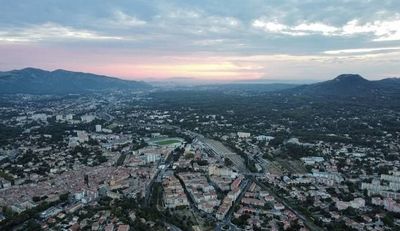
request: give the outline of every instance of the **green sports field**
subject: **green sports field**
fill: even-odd
[[[173,139],[168,139],[164,140],[156,141],[154,143],[158,144],[159,145],[169,145],[177,143],[181,143],[181,140]]]

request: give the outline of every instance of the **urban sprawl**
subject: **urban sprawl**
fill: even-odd
[[[41,96],[21,95],[8,99],[9,104],[1,104],[0,189],[0,228],[23,230],[177,230],[397,230],[400,226],[400,181],[399,144],[400,131],[392,124],[399,123],[399,113],[388,109],[378,112],[371,108],[358,115],[337,106],[331,114],[316,114],[311,105],[295,106],[289,104],[284,108],[275,108],[273,104],[265,106],[271,115],[254,115],[234,106],[223,105],[210,108],[199,103],[182,103],[165,100],[162,95],[142,92],[126,95],[116,92],[99,95]],[[346,130],[354,126],[362,127],[366,132],[351,134]],[[293,109],[309,113],[299,118],[290,116]],[[382,117],[373,117],[373,113],[383,113]],[[320,136],[310,137],[311,132],[315,132]]]

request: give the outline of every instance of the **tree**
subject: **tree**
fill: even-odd
[[[194,154],[190,152],[190,153],[185,154],[184,158],[187,159],[193,159],[194,158]]]
[[[382,220],[384,224],[390,227],[393,227],[394,225],[394,219],[392,215],[388,213],[388,214],[385,215],[382,219]]]
[[[224,164],[229,167],[233,165],[233,163],[229,158],[225,158],[224,160]]]
[[[244,214],[242,215],[238,218],[235,218],[231,221],[236,225],[242,227],[245,225],[246,225],[247,221],[250,217],[250,215],[248,214]]]

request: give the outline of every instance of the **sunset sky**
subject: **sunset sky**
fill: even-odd
[[[0,0],[0,70],[4,71],[29,67],[35,67],[49,70],[63,69],[96,73],[130,79],[150,80],[183,77],[212,80],[266,79],[277,80],[320,80],[329,79],[341,73],[358,73],[370,79],[400,76],[400,3],[395,0],[358,1],[346,0],[328,1],[294,0],[287,1],[275,0],[268,1],[252,0],[201,1],[197,0],[135,1],[70,0],[66,1],[50,0]]]

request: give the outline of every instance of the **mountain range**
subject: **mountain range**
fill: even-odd
[[[326,96],[347,97],[374,97],[400,95],[400,78],[386,78],[386,79],[370,81],[357,74],[342,74],[331,80],[326,81],[312,84],[298,86],[287,90],[287,92],[299,95]]]
[[[33,68],[27,68],[23,69],[4,72],[0,72],[0,93],[5,94],[13,94],[17,93],[32,94],[58,94],[81,93],[86,93],[91,92],[117,89],[122,90],[135,90],[146,89],[152,87],[148,84],[140,81],[131,81],[100,75],[62,70],[49,71]]]
[[[16,93],[35,94],[57,94],[84,93],[109,90],[144,90],[152,88],[150,84],[140,81],[134,81],[126,80],[100,75],[62,70],[49,71],[33,68],[27,68],[23,69],[4,72],[0,72],[0,94],[12,94]],[[393,96],[400,97],[400,78],[388,78],[380,80],[370,81],[357,74],[342,74],[331,80],[306,85],[284,84],[275,83],[273,84],[241,83],[227,84],[205,85],[195,89],[230,91],[267,92],[279,92],[297,95],[320,96],[349,97],[370,97]]]
[[[393,96],[400,97],[400,78],[386,78],[386,79],[370,81],[357,74],[342,74],[333,79],[326,81],[308,84],[298,85],[300,84],[276,83],[243,83],[221,84],[197,86],[196,89],[203,90],[217,90],[227,92],[238,92],[261,93],[275,92],[280,93],[284,93],[294,95],[330,97],[370,97]]]

